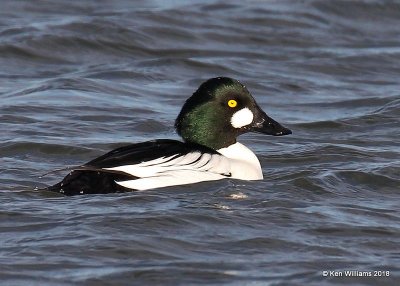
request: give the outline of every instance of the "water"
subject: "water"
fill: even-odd
[[[396,1],[230,1],[156,1],[17,1],[5,0],[0,13],[0,202],[0,285],[192,285],[196,284],[261,285],[395,285],[400,273],[399,187],[400,183],[400,95],[399,86],[400,64],[400,3]],[[240,140],[256,152],[260,159],[265,177],[264,181],[244,182],[229,180],[136,193],[67,197],[37,192],[32,189],[58,182],[66,172],[39,177],[51,170],[84,163],[118,146],[158,138],[177,138],[172,125],[184,101],[203,80],[220,75],[236,78],[244,83],[269,115],[294,131],[292,136],[275,137],[252,134],[242,136]],[[343,270],[371,271],[372,277],[344,277]],[[323,271],[342,273],[343,277],[323,276]]]

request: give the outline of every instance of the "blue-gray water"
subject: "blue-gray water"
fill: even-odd
[[[400,199],[400,1],[228,1],[145,1],[19,1],[1,0],[0,28],[0,285],[195,285],[199,284],[252,285],[395,285],[400,276]],[[243,82],[270,116],[293,130],[293,136],[275,137],[252,134],[242,136],[240,140],[256,152],[262,164],[265,180],[256,182],[220,181],[136,193],[65,197],[34,191],[35,186],[41,187],[57,182],[66,172],[39,177],[51,170],[84,163],[118,146],[158,138],[178,138],[173,128],[174,120],[182,105],[203,80],[220,75],[236,78]],[[344,277],[344,270],[371,271],[372,277]],[[343,277],[323,276],[323,271],[337,270]]]

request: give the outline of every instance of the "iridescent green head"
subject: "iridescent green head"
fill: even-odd
[[[291,134],[290,130],[284,127],[266,115],[257,104],[247,88],[237,80],[225,77],[219,77],[206,80],[197,90],[185,103],[175,122],[175,126],[179,135],[187,142],[197,143],[211,148],[217,150],[228,146],[235,143],[237,136],[247,132],[258,132],[277,136]]]

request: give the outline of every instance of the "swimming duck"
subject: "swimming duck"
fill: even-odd
[[[279,136],[291,134],[292,132],[268,116],[258,105],[246,87],[237,80],[225,77],[217,77],[205,81],[184,104],[181,111],[176,120],[175,125],[178,134],[183,138],[183,142],[175,140],[161,139],[130,145],[118,148],[85,164],[75,168],[60,182],[46,189],[68,195],[108,193],[144,190],[216,180],[227,178],[246,180],[260,180],[264,178],[259,160],[251,150],[236,140],[239,135],[248,132],[257,132],[270,135]]]

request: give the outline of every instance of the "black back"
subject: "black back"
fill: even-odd
[[[201,145],[181,142],[181,141],[165,139],[159,139],[120,147],[93,160],[83,166],[88,166],[100,168],[108,168],[125,165],[133,165],[163,157],[169,157],[174,155],[179,156],[187,154],[194,151],[198,151],[215,154],[215,153],[219,153],[210,148]]]

